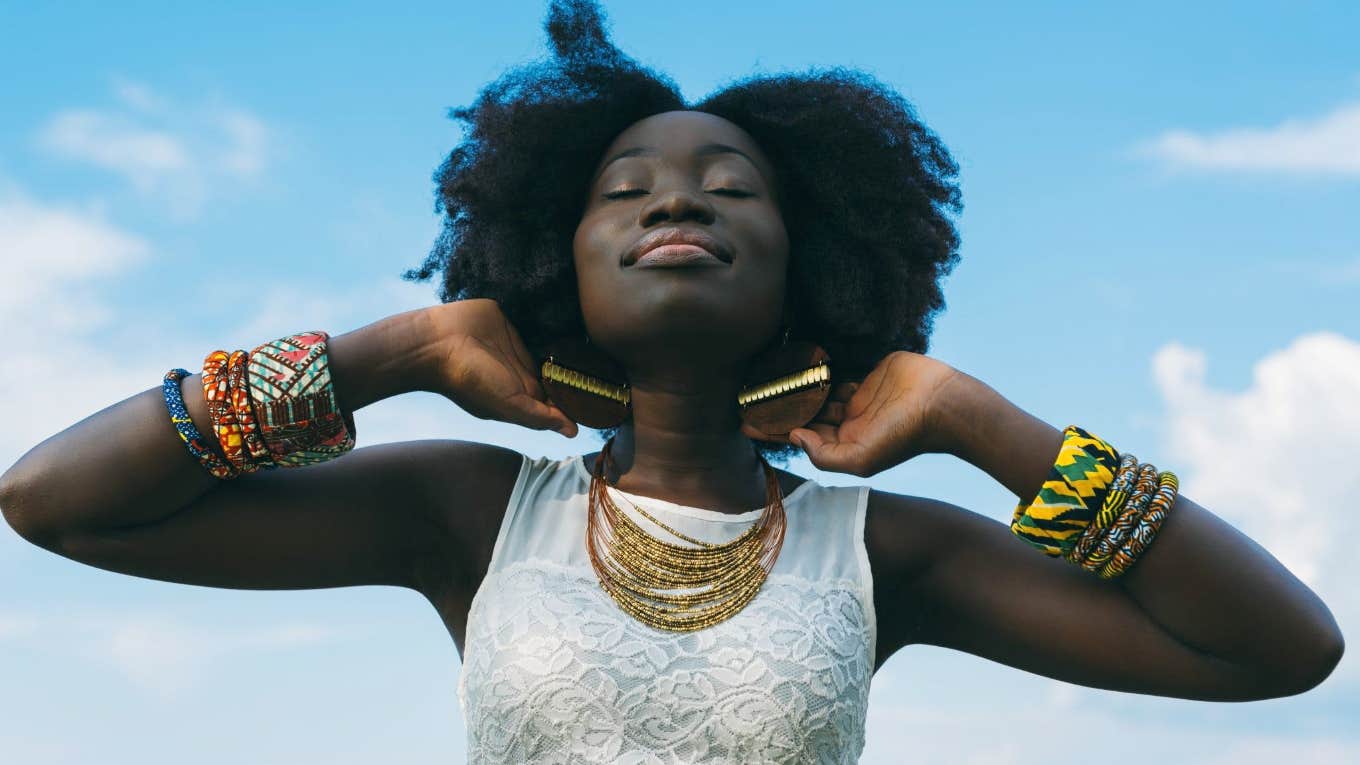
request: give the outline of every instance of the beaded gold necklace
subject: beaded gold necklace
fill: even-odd
[[[760,456],[767,480],[767,507],[754,524],[739,536],[722,544],[707,543],[678,532],[630,502],[638,512],[663,529],[698,547],[688,547],[656,539],[634,522],[610,499],[604,470],[609,463],[613,437],[603,447],[592,469],[586,536],[590,559],[602,586],[626,613],[655,628],[684,633],[715,625],[735,615],[756,595],[772,568],[782,546],[786,521],[778,479],[772,467]],[[657,588],[691,589],[709,587],[697,592],[663,592]],[[606,559],[599,547],[610,555]]]

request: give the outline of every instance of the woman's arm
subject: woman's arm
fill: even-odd
[[[1192,649],[1244,669],[1279,678],[1285,687],[1311,687],[1331,672],[1344,652],[1344,638],[1330,611],[1320,598],[1260,545],[1185,496],[1180,494],[1152,544],[1123,576],[1110,580],[1168,634]],[[982,381],[960,372],[940,414],[942,430],[954,438],[949,452],[985,471],[1026,503],[1032,500],[1047,477],[1062,443],[1062,432],[1015,406]],[[1023,589],[1025,582],[1010,582],[1007,586]],[[1073,621],[1086,616],[1073,612]]]
[[[33,447],[0,477],[0,506],[8,522],[24,537],[37,541],[71,533],[89,534],[124,527],[142,526],[168,518],[221,484],[190,456],[173,428],[159,384],[91,415]],[[430,310],[448,310],[446,306],[404,312],[330,339],[328,352],[336,398],[347,413],[406,391],[428,389],[442,352],[429,315]],[[217,442],[202,391],[201,372],[181,380],[184,403],[199,433],[217,449]]]

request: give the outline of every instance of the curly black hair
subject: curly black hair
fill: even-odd
[[[703,111],[726,119],[749,132],[776,168],[780,206],[790,243],[787,303],[797,307],[790,337],[814,339],[832,358],[832,383],[860,378],[895,349],[926,353],[935,315],[945,307],[940,283],[958,261],[958,233],[949,215],[961,212],[957,164],[904,98],[868,74],[840,67],[735,80],[690,107],[673,81],[622,54],[609,39],[601,9],[587,0],[552,0],[545,25],[554,54],[549,58],[511,69],[481,91],[473,106],[449,109],[448,117],[468,123],[469,132],[436,170],[436,213],[444,212],[443,229],[420,267],[403,272],[404,280],[423,281],[442,270],[441,302],[483,297],[495,300],[535,355],[556,337],[586,333],[577,291],[572,244],[593,170],[609,143],[628,126],[651,115],[674,110]],[[778,442],[752,441],[766,460],[781,464],[800,450]],[[603,443],[617,427],[598,431]]]

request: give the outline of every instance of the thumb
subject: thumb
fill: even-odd
[[[842,471],[847,463],[848,452],[847,445],[827,442],[820,433],[810,429],[796,428],[789,433],[789,439],[804,450],[810,462],[820,470]]]
[[[823,446],[823,442],[819,434],[812,430],[800,428],[795,428],[789,432],[788,439],[797,446],[803,449],[810,459],[816,464],[816,453]]]
[[[576,437],[578,430],[576,424],[568,418],[557,407],[547,404],[528,395],[522,393],[515,397],[512,401],[524,416],[520,418],[520,424],[539,430],[554,430],[569,438]]]

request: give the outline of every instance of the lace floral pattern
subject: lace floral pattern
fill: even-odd
[[[791,574],[771,574],[756,597],[736,616],[713,627],[684,634],[653,629],[625,614],[600,587],[592,568],[527,558],[488,574],[471,605],[458,697],[468,729],[469,763],[606,763],[855,763],[863,748],[868,693],[873,669],[873,634],[866,615],[860,583],[852,580],[814,581]]]

